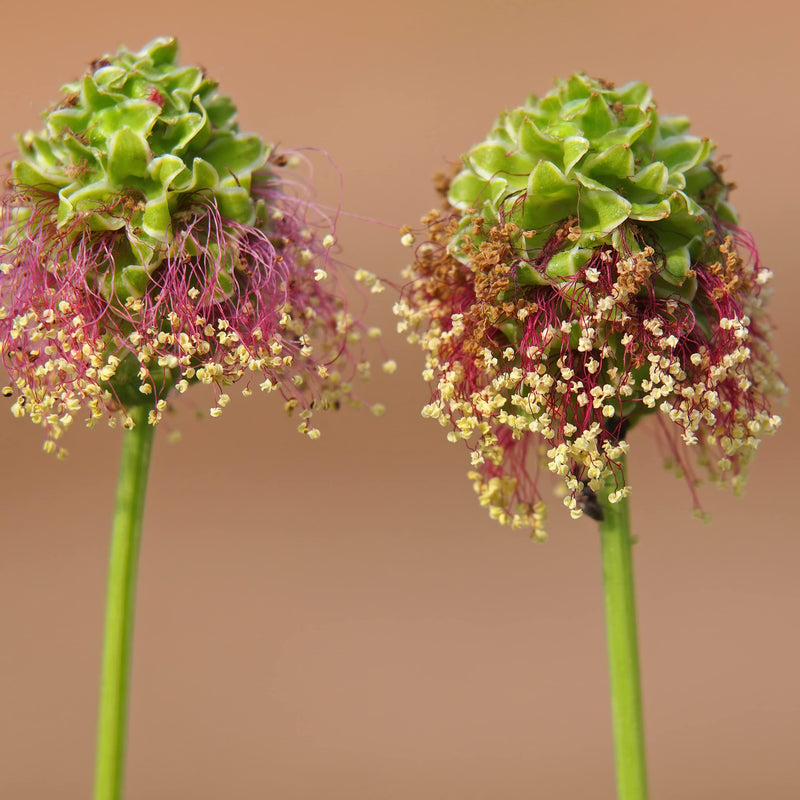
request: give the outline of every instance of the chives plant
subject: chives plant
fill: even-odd
[[[729,190],[711,141],[691,135],[686,117],[659,116],[647,85],[638,81],[619,87],[577,73],[543,97],[501,115],[485,140],[467,152],[456,175],[439,181],[445,207],[425,216],[426,240],[416,247],[409,286],[395,309],[401,330],[426,353],[424,377],[431,385],[431,400],[422,413],[448,428],[450,441],[465,441],[472,455],[470,476],[480,502],[495,519],[543,538],[546,513],[540,471],[555,474],[572,518],[586,514],[601,523],[620,799],[646,797],[628,511],[631,477],[626,469],[627,433],[640,419],[656,416],[670,441],[673,461],[688,476],[696,506],[695,477],[685,453],[695,451],[699,465],[714,482],[741,489],[747,465],[763,437],[779,427],[770,402],[784,390],[770,345],[763,289],[771,277],[728,201]],[[412,246],[416,237],[407,229],[403,243]]]
[[[351,378],[369,374],[361,348],[367,331],[347,310],[332,249],[335,244],[333,223],[315,206],[302,180],[284,173],[298,159],[238,130],[235,105],[200,68],[179,66],[175,39],[157,39],[137,53],[123,49],[94,61],[82,78],[64,87],[61,101],[44,113],[44,129],[21,136],[0,203],[0,356],[12,383],[3,389],[15,417],[27,417],[45,429],[45,450],[63,455],[62,436],[76,418],[93,427],[100,419],[125,428],[112,546],[101,699],[96,798],[104,800],[121,797],[136,564],[153,431],[173,396],[198,383],[208,386],[212,418],[218,416],[230,400],[229,387],[238,381],[245,396],[255,388],[283,395],[287,411],[300,414],[299,431],[313,439],[321,435],[311,421],[314,410],[356,402]],[[377,292],[382,287],[374,276],[362,270],[355,274]]]

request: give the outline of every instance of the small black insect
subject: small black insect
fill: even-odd
[[[598,500],[596,492],[592,490],[589,486],[585,486],[576,498],[577,504],[587,516],[596,521],[604,521],[604,510]]]

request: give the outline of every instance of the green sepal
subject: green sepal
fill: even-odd
[[[61,190],[59,194],[60,200],[57,215],[57,224],[61,227],[72,219],[75,214],[80,214],[84,216],[86,225],[93,230],[109,230],[118,229],[124,226],[124,220],[116,214],[111,215],[107,212],[115,208],[118,197],[108,178],[104,176],[93,183],[83,186],[73,184]]]
[[[565,107],[572,101],[588,99],[592,93],[593,89],[591,81],[584,74],[578,73],[570,77],[563,86],[562,101]]]
[[[147,54],[154,67],[171,67],[174,63],[178,54],[178,41],[171,37],[160,37],[153,40],[146,49]]]
[[[573,168],[587,152],[590,146],[589,140],[582,136],[572,136],[564,139],[563,168],[565,175],[568,175]]]
[[[548,282],[531,266],[523,263],[516,267],[515,279],[517,284],[523,286],[534,286],[543,285]]]
[[[158,190],[147,194],[150,197],[160,196],[163,191],[164,187],[170,186],[182,172],[188,172],[182,159],[170,154],[166,154],[153,159],[148,166],[148,177]]]
[[[481,178],[490,179],[496,175],[524,175],[529,172],[532,164],[527,157],[506,152],[503,146],[494,142],[488,142],[474,149],[469,156],[469,164]]]
[[[127,293],[136,297],[140,297],[144,295],[150,282],[150,273],[144,266],[138,265],[130,265],[121,269],[121,276],[124,288]]]
[[[579,213],[580,227],[584,234],[588,233],[607,234],[624,222],[630,216],[631,208],[631,203],[611,190],[601,191],[587,189],[580,194]]]
[[[579,192],[578,187],[561,172],[556,165],[548,161],[540,161],[532,171],[528,180],[523,213],[523,227],[527,229],[537,229],[546,225],[556,223],[574,213]]]
[[[462,171],[453,180],[449,188],[449,198],[452,205],[457,208],[464,209],[475,206],[477,201],[483,198],[486,194],[487,186],[486,182],[473,173],[466,171]]]
[[[158,142],[159,148],[157,152],[162,154],[167,152],[182,157],[203,131],[207,124],[207,117],[202,113],[188,112],[183,114],[169,126],[165,126],[164,131]]]
[[[530,174],[527,185],[527,190],[529,197],[551,200],[558,200],[563,198],[576,196],[577,190],[573,182],[565,176],[563,172],[552,162],[543,160],[538,162]]]
[[[682,300],[690,304],[696,293],[697,287],[697,281],[696,277],[690,273],[682,280],[676,280],[663,270],[656,275],[653,285],[656,297],[661,299],[672,298]]]
[[[624,113],[631,107],[638,107],[639,110],[644,111],[650,106],[652,94],[650,88],[646,83],[639,81],[633,81],[621,87],[616,91],[616,95],[623,108]]]
[[[660,118],[661,135],[666,138],[677,137],[686,133],[690,126],[690,120],[684,116],[664,116]]]
[[[686,172],[709,157],[711,146],[709,140],[682,136],[672,136],[662,141],[654,150],[654,157],[658,160],[663,162],[671,172]]]
[[[94,142],[104,142],[109,139],[119,130],[126,128],[143,136],[148,135],[160,114],[161,109],[157,104],[146,100],[137,99],[123,101],[116,105],[104,109],[92,115],[91,124],[88,129],[90,139]]]
[[[627,142],[610,147],[601,153],[586,158],[583,164],[581,171],[595,179],[608,181],[610,179],[617,185],[624,179],[633,176],[635,168],[633,154]]]
[[[520,123],[518,140],[523,152],[528,153],[533,157],[554,160],[560,157],[561,145],[555,137],[543,134],[532,118],[525,116]]]
[[[590,97],[582,114],[581,127],[586,137],[591,140],[599,139],[610,131],[614,125],[615,118],[607,103],[598,92],[593,92]]]
[[[726,201],[722,200],[717,202],[715,206],[715,212],[719,220],[723,222],[729,223],[734,225],[738,224],[738,215],[734,208]]]
[[[57,108],[47,116],[46,123],[47,131],[45,135],[51,140],[55,140],[58,136],[67,131],[78,132],[82,132],[86,130],[92,113],[90,108],[82,107]]]
[[[151,156],[149,149],[143,136],[130,128],[125,127],[115,133],[109,140],[108,160],[107,169],[112,183],[123,187],[130,176],[145,177]]]
[[[78,137],[65,132],[61,136],[58,145],[58,152],[60,160],[71,164],[77,168],[78,179],[72,178],[71,183],[81,183],[81,175],[87,176],[84,180],[89,180],[88,176],[100,174],[104,171],[106,153],[87,144]]]
[[[689,246],[674,248],[666,253],[663,275],[664,279],[673,284],[680,285],[686,277],[691,267],[692,261]]]
[[[55,188],[66,185],[69,180],[53,171],[39,168],[38,164],[18,161],[13,164],[12,173],[14,182],[19,185],[44,189],[51,187]]]
[[[665,199],[655,203],[639,203],[631,202],[630,218],[643,221],[653,221],[663,219],[669,216],[671,212],[671,205],[669,200]]]
[[[657,161],[649,164],[631,177],[631,181],[637,188],[651,192],[655,195],[663,195],[667,190],[667,186],[669,178],[669,171],[663,162]]]
[[[236,180],[238,176],[247,176],[255,170],[263,166],[267,157],[267,151],[261,139],[256,136],[235,135],[231,133],[220,133],[214,141],[202,151],[202,158],[210,163],[217,171],[223,184]]]
[[[138,265],[144,265],[150,273],[157,267],[163,256],[162,243],[156,238],[152,237],[147,234],[142,232],[129,239],[129,245],[133,258]]]
[[[219,301],[228,298],[233,294],[235,286],[232,276],[229,272],[220,271],[217,275],[216,282],[216,287],[215,300]]]
[[[50,143],[46,140],[39,136],[34,136],[29,146],[22,144],[25,149],[29,149],[33,157],[38,164],[46,169],[58,166],[58,159],[54,152]]]
[[[171,214],[167,194],[163,193],[160,197],[147,201],[141,223],[141,227],[147,235],[161,241],[167,241],[171,228]]]
[[[215,192],[215,198],[220,212],[222,216],[242,224],[251,225],[255,218],[255,209],[248,192],[245,188],[237,186],[226,186],[218,188]]]
[[[191,173],[185,172],[175,178],[176,188],[183,193],[192,193],[205,190],[213,190],[221,184],[220,176],[218,170],[204,158],[196,157],[192,163]]]
[[[236,107],[228,97],[220,95],[214,95],[205,105],[209,121],[213,127],[223,129],[228,128],[236,117],[237,113]]]
[[[648,133],[652,128],[653,122],[646,111],[636,107],[626,109],[622,127],[610,130],[596,141],[595,148],[600,151],[604,150],[619,144],[627,144],[631,146]]]
[[[591,250],[575,246],[567,250],[561,251],[552,256],[546,266],[546,273],[548,277],[553,279],[567,277],[575,275],[581,270],[592,254]]]
[[[509,319],[499,324],[498,327],[510,344],[517,344],[521,339],[524,332],[524,328],[518,321]]]

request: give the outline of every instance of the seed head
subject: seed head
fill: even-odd
[[[11,378],[12,412],[45,426],[50,451],[77,414],[87,410],[90,426],[103,417],[128,424],[127,408],[146,404],[153,425],[161,419],[169,392],[203,382],[214,389],[212,416],[218,416],[230,398],[224,388],[240,379],[269,391],[280,391],[290,406],[304,412],[303,431],[314,438],[320,434],[310,423],[311,410],[354,400],[349,379],[364,355],[350,353],[363,328],[347,311],[332,250],[335,240],[332,222],[312,203],[310,190],[297,178],[284,178],[283,168],[298,161],[238,129],[235,106],[199,68],[178,66],[175,39],[157,39],[136,53],[124,49],[94,61],[82,79],[63,87],[63,100],[44,114],[44,130],[19,137],[19,150],[0,203],[0,357]]]
[[[578,518],[607,479],[617,482],[610,501],[618,501],[631,492],[619,462],[628,448],[626,433],[641,417],[659,411],[677,459],[684,464],[679,441],[694,447],[714,481],[738,486],[761,438],[776,429],[781,420],[770,411],[770,400],[784,390],[768,340],[770,327],[763,310],[763,286],[772,274],[762,265],[751,237],[737,225],[720,165],[712,160],[713,142],[689,135],[687,118],[658,116],[647,85],[637,82],[618,88],[580,74],[558,84],[549,94],[501,115],[486,140],[469,151],[453,180],[438,179],[445,198],[444,209],[423,217],[428,239],[416,247],[410,285],[396,308],[400,330],[427,353],[424,376],[432,385],[432,399],[422,412],[450,429],[449,439],[466,441],[472,453],[470,477],[481,502],[499,522],[543,534],[544,504],[531,470],[537,462],[562,479],[571,516]]]

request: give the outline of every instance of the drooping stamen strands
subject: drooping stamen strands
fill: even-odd
[[[762,308],[762,287],[769,279],[750,237],[735,224],[719,169],[709,158],[713,145],[683,133],[689,125],[658,117],[642,84],[615,89],[578,75],[542,100],[502,116],[490,138],[465,157],[464,167],[446,191],[445,210],[423,217],[428,239],[416,247],[410,285],[396,308],[402,330],[426,351],[425,378],[432,383],[432,398],[422,413],[451,429],[448,438],[469,443],[476,493],[495,519],[542,535],[545,510],[540,489],[528,472],[540,460],[564,482],[568,509],[575,518],[610,475],[616,483],[611,502],[630,493],[620,464],[627,450],[626,431],[642,416],[659,410],[681,441],[698,449],[699,459],[715,481],[738,487],[760,439],[779,425],[769,401],[784,390],[768,343],[769,325]],[[611,109],[604,117],[598,104],[601,100]]]

